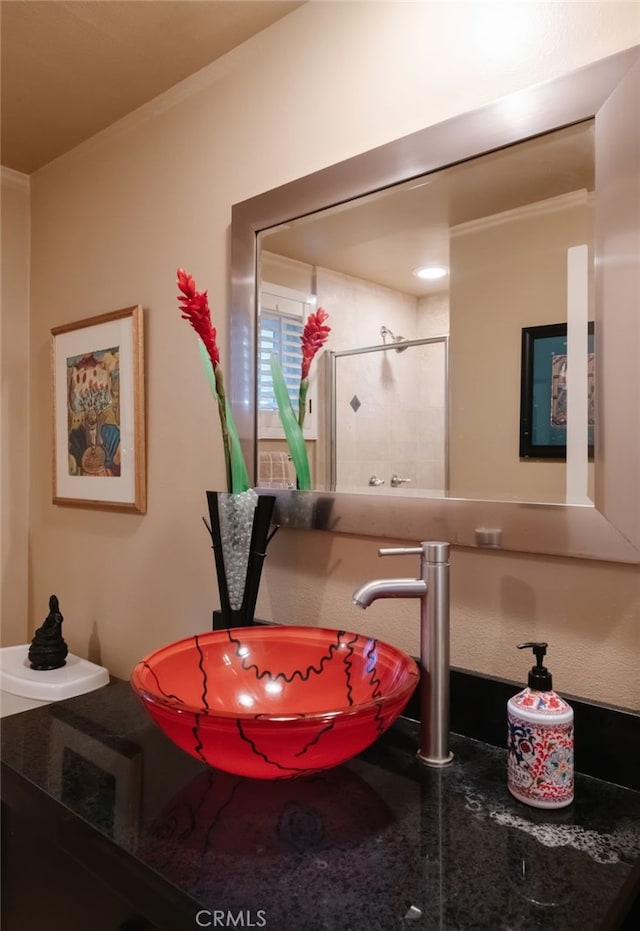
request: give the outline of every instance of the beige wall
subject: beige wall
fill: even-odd
[[[205,489],[222,487],[223,467],[216,417],[191,333],[175,309],[175,268],[184,265],[206,288],[224,340],[228,299],[229,224],[232,203],[525,86],[545,80],[640,41],[639,7],[628,3],[391,3],[313,3],[305,6],[142,111],[37,173],[32,180],[30,571],[30,627],[42,621],[50,592],[59,594],[68,643],[73,651],[102,660],[116,675],[127,676],[136,660],[155,646],[207,627],[217,601],[211,552],[201,520]],[[464,550],[453,553],[453,663],[483,672],[522,679],[528,662],[514,647],[524,637],[543,637],[551,642],[549,661],[558,689],[637,708],[640,585],[637,568]],[[51,505],[48,347],[50,327],[139,302],[145,306],[148,455],[148,513],[141,517]],[[361,615],[351,605],[351,591],[363,580],[390,569],[376,557],[376,540],[281,530],[272,542],[258,608],[263,617],[316,624],[359,626],[415,652],[418,644],[416,604],[380,603]],[[415,568],[400,562],[392,570],[401,574]]]
[[[29,447],[28,440],[29,418],[29,177],[3,167],[0,172],[1,192],[1,241],[0,356],[0,438],[0,556],[1,566],[0,589],[0,630],[3,644],[25,642],[28,626],[28,541]]]
[[[451,240],[451,340],[450,344],[451,458],[451,493],[456,497],[565,503],[567,492],[566,463],[556,461],[528,461],[519,459],[519,440],[521,356],[521,329],[525,327],[567,322],[567,249],[592,241],[592,209],[585,192],[576,192],[521,209],[462,225],[455,230]]]

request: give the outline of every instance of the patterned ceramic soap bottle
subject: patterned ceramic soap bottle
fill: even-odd
[[[507,702],[508,724],[508,787],[513,796],[530,806],[548,809],[565,807],[573,802],[574,792],[573,738],[573,708],[552,690],[552,676],[543,664],[547,643],[532,642],[518,645],[519,649],[531,648],[536,656],[536,664],[529,672],[527,687]]]

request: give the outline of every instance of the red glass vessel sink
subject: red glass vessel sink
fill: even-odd
[[[292,778],[336,766],[361,752],[386,731],[402,712],[418,682],[419,670],[411,656],[388,644],[359,634],[324,628],[292,626],[258,626],[208,632],[190,637],[157,650],[135,665],[130,683],[153,719],[170,739],[182,749],[211,766],[237,775],[267,779]]]

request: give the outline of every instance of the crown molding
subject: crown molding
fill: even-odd
[[[537,216],[543,216],[558,212],[569,208],[581,206],[593,206],[594,198],[593,192],[582,189],[510,209],[493,215],[472,220],[452,226],[450,232],[452,238],[499,226],[516,220],[527,219]]]
[[[30,188],[30,177],[29,175],[4,166],[0,166],[0,180],[3,185],[29,190]]]

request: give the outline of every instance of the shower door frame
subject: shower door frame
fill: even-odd
[[[443,497],[449,497],[449,435],[450,431],[449,406],[449,335],[402,340],[402,342],[362,347],[339,351],[329,351],[328,356],[330,369],[329,380],[330,403],[329,408],[329,439],[331,446],[329,461],[330,468],[329,477],[329,491],[337,491],[337,414],[336,410],[337,400],[336,372],[337,360],[344,357],[379,352],[397,351],[419,346],[440,343],[444,344],[444,420],[445,426],[444,449],[444,480]],[[412,487],[412,491],[419,494],[422,490]],[[426,489],[425,494],[433,494]]]

